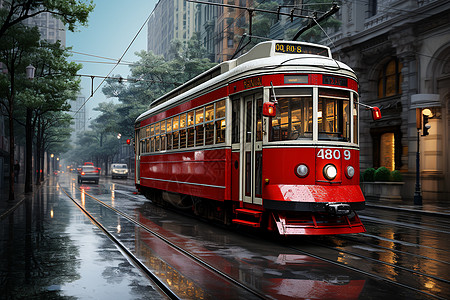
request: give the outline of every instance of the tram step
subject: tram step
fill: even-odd
[[[251,215],[255,217],[259,217],[263,214],[261,213],[263,212],[254,210],[246,209],[237,209],[234,211],[238,214],[242,214]]]
[[[238,219],[232,219],[232,223],[237,224],[248,226],[256,228],[258,228],[260,227],[260,223],[256,222],[247,221]]]

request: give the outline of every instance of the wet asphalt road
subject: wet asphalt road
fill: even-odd
[[[225,229],[154,206],[142,196],[133,194],[134,189],[131,182],[102,178],[100,184],[77,184],[72,177],[65,175],[58,179],[60,187],[52,180],[25,202],[12,214],[1,220],[0,249],[1,299],[34,298],[125,299],[160,299],[165,298],[156,286],[137,268],[130,263],[106,235],[93,224],[62,191],[61,187],[78,201],[145,264],[173,287],[185,299],[211,298],[246,299],[244,294],[228,294],[219,287],[213,278],[201,278],[189,268],[189,264],[173,255],[168,256],[165,246],[150,236],[146,231],[96,203],[89,194],[162,234],[217,268],[249,286],[274,299],[374,299],[381,298],[417,299],[450,298],[450,256],[449,221],[426,216],[373,209],[367,209],[361,216],[368,233],[341,237],[303,237],[286,240],[269,239],[263,235],[254,235]]]

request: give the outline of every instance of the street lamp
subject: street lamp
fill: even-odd
[[[30,65],[26,67],[26,73],[27,79],[34,79],[35,72],[36,68],[30,64]]]

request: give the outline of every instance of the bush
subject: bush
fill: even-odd
[[[374,177],[375,169],[373,168],[370,168],[366,169],[363,173],[363,180],[367,182],[372,182],[374,181]]]
[[[403,181],[402,174],[399,170],[393,170],[391,173],[391,180],[395,182],[399,182]]]
[[[387,182],[385,181],[390,181],[391,174],[390,170],[385,167],[381,167],[377,169],[374,174],[374,180],[377,181],[382,181]]]

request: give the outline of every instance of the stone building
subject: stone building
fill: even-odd
[[[195,6],[192,2],[188,2],[183,0],[159,0],[152,13],[148,22],[147,43],[147,50],[152,52],[157,55],[163,55],[165,58],[170,59],[170,45],[172,40],[176,39],[186,43],[191,38],[194,33],[195,23]]]
[[[362,111],[360,123],[361,169],[384,166],[392,170],[396,169],[402,171],[405,184],[402,190],[402,199],[412,199],[415,191],[416,159],[418,138],[420,147],[420,173],[423,201],[435,199],[450,199],[450,12],[450,1],[444,0],[369,0],[365,1],[343,1],[340,14],[342,21],[341,30],[330,35],[334,44],[332,49],[338,58],[353,68],[360,77],[360,101],[365,104],[380,106],[383,117],[380,121],[372,121],[369,112]],[[431,126],[428,136],[422,136],[422,130],[418,131],[416,124],[416,109],[420,109],[418,115],[420,120],[422,109],[430,109],[429,122]]]

